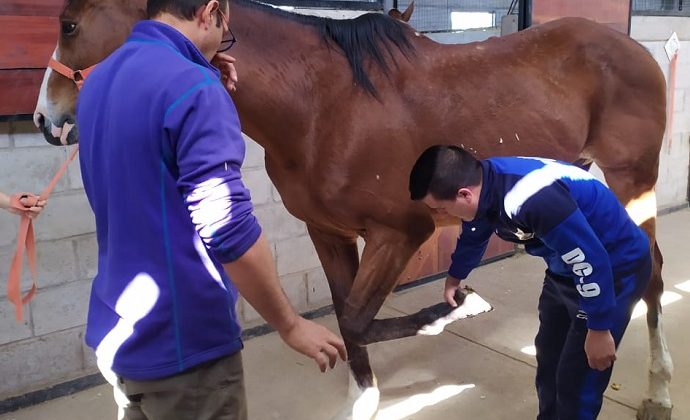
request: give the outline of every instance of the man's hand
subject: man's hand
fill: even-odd
[[[587,334],[584,347],[588,359],[588,363],[591,368],[596,370],[603,371],[611,367],[616,358],[615,342],[609,330],[599,331],[590,329]]]
[[[297,316],[296,321],[285,331],[279,331],[282,339],[293,349],[315,360],[322,372],[326,371],[329,365],[331,369],[335,366],[338,356],[345,362],[347,359],[347,353],[343,340],[338,337],[326,328],[313,322]]]
[[[217,53],[212,60],[211,64],[218,68],[221,73],[221,81],[229,93],[230,92],[234,92],[237,88],[238,76],[234,64],[237,60],[233,57],[224,53]]]
[[[445,283],[444,298],[447,303],[453,307],[458,307],[457,303],[454,298],[456,290],[457,290],[460,284],[461,280],[456,278],[449,275],[446,279]]]
[[[0,207],[6,208],[7,211],[14,214],[21,215],[25,214],[32,219],[35,218],[39,215],[46,205],[47,201],[39,198],[39,196],[31,194],[25,194],[18,199],[18,203],[25,208],[23,209],[16,208],[12,205],[9,196],[6,205],[0,205]]]

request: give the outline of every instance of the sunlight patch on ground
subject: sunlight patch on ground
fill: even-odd
[[[679,284],[676,284],[675,287],[676,288],[682,291],[690,293],[690,280],[688,280],[684,282]]]
[[[534,345],[530,345],[530,346],[523,347],[521,350],[522,353],[532,356],[536,356],[536,349]]]
[[[476,384],[467,384],[465,385],[444,385],[437,388],[429,393],[423,393],[414,395],[400,402],[379,410],[376,420],[402,420],[419,412],[424,408],[432,406],[456,396],[468,389],[474,388]]]
[[[684,297],[675,292],[667,291],[662,294],[661,303],[662,307],[680,300]],[[644,301],[640,300],[634,309],[631,319],[635,319],[644,315],[647,313],[647,306]]]

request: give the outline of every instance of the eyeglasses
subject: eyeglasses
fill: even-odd
[[[220,46],[216,52],[220,53],[227,51],[237,42],[237,40],[232,31],[229,27],[229,20],[223,12],[219,9],[217,9],[223,23],[224,28],[224,37],[221,42]]]

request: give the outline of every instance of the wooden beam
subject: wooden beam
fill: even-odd
[[[0,3],[0,15],[27,16],[48,16],[55,17],[59,16],[65,4],[65,0],[2,0]]]
[[[35,70],[0,70],[0,97],[0,115],[10,115],[33,114],[40,89],[41,82],[45,72],[44,68]]]
[[[18,69],[45,68],[48,61],[56,46],[59,26],[58,18],[45,16],[0,16],[0,69]]]

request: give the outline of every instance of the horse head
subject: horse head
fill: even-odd
[[[398,20],[405,22],[409,22],[409,21],[414,10],[414,1],[409,4],[409,5],[404,12],[400,12],[398,9],[394,8],[388,11],[388,15]]]
[[[145,0],[67,0],[64,8],[59,17],[60,23],[60,31],[56,48],[49,67],[46,71],[33,117],[35,123],[49,143],[55,145],[75,144],[78,140],[78,132],[76,126],[76,104],[78,88],[88,70],[102,60],[123,43],[135,22],[145,17]]]

